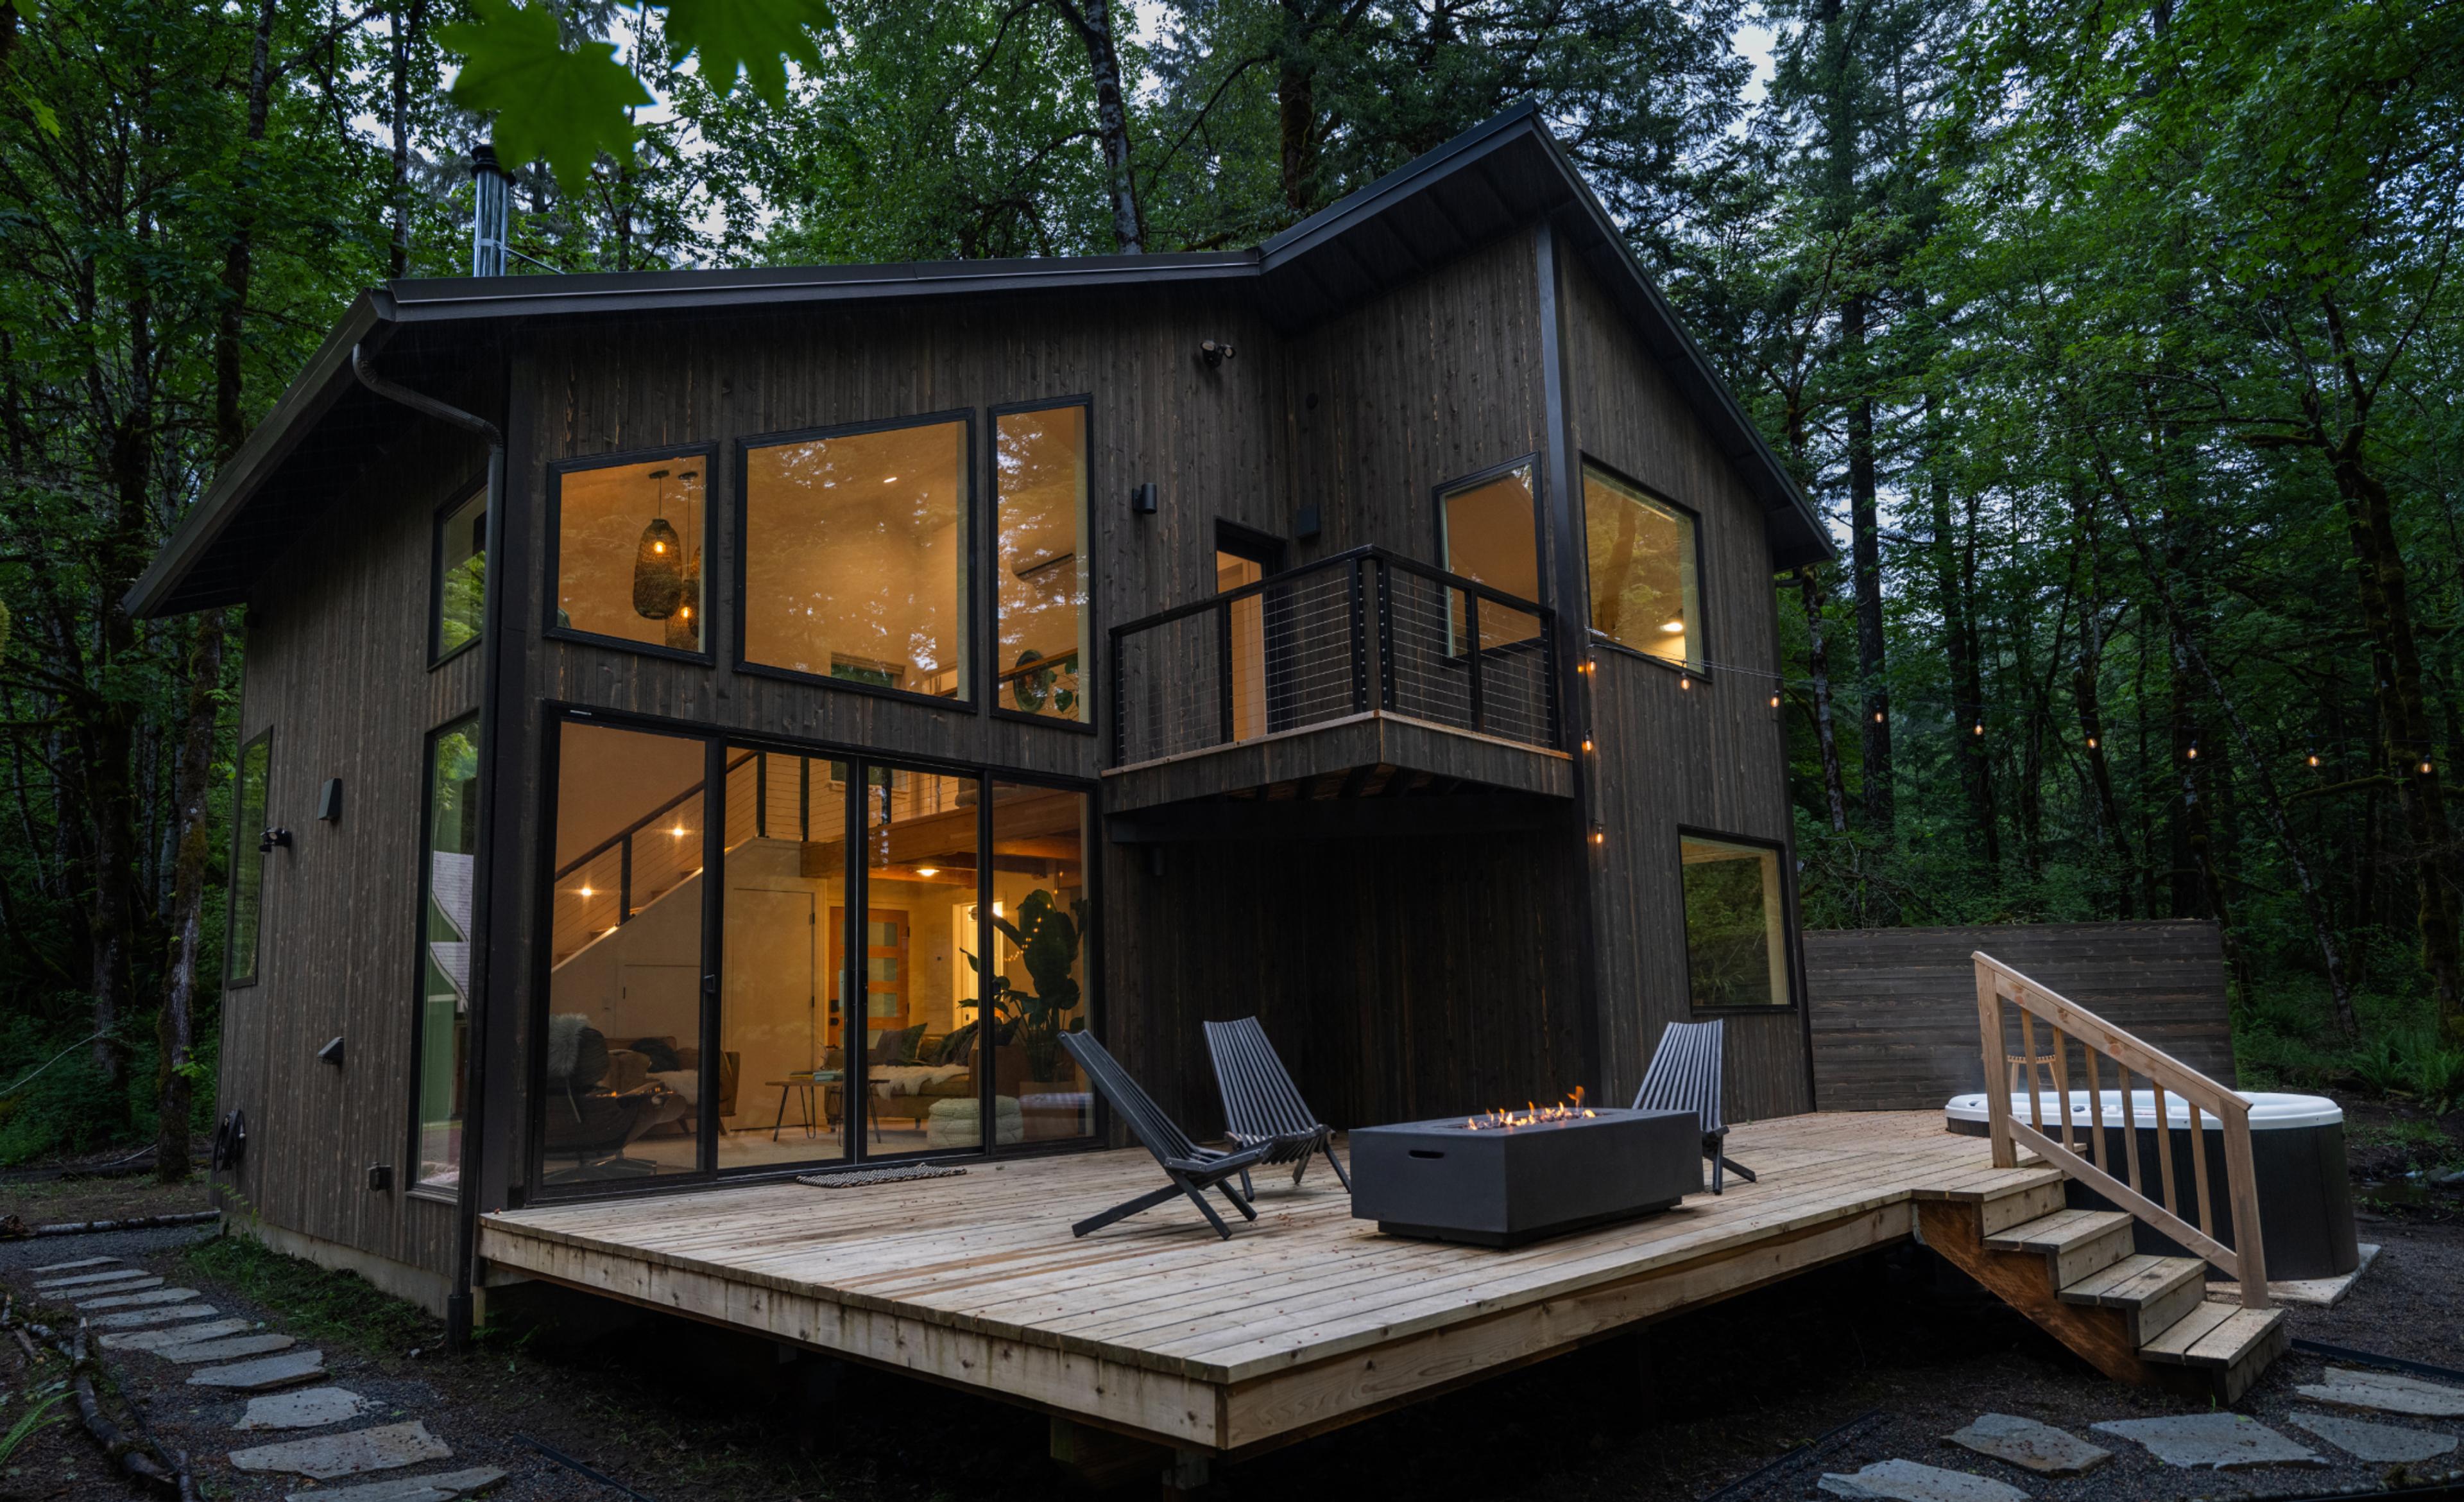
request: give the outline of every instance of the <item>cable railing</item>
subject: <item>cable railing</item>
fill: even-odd
[[[1553,616],[1547,607],[1383,549],[1364,546],[1111,630],[1115,762],[1126,765],[1224,746],[1375,710],[1552,749],[1558,741]]]

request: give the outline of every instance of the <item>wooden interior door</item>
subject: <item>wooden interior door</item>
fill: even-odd
[[[865,917],[865,1046],[869,1048],[872,1033],[898,1029],[911,1025],[912,971],[910,961],[910,913],[901,909],[869,908]],[[846,911],[842,905],[830,909],[830,979],[829,1043],[840,1044],[844,1010],[840,994],[847,968],[843,961]]]

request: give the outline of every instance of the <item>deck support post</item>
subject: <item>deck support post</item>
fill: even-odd
[[[1171,1463],[1162,1473],[1162,1491],[1165,1502],[1178,1502],[1182,1499],[1195,1497],[1206,1488],[1211,1478],[1212,1456],[1206,1451],[1177,1447],[1172,1453]]]
[[[1174,1453],[1163,1446],[1082,1423],[1055,1414],[1049,1418],[1049,1457],[1091,1488],[1105,1490],[1164,1471],[1168,1474]]]

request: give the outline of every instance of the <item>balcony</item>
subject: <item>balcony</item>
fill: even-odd
[[[1431,795],[1486,796],[1497,813],[1528,819],[1531,800],[1571,797],[1571,761],[1559,747],[1553,612],[1543,606],[1373,546],[1359,548],[1111,630],[1114,767],[1106,774],[1114,815],[1205,800],[1235,800],[1252,807],[1220,809],[1222,822],[1252,822],[1257,803],[1392,800]],[[1391,824],[1393,816],[1353,808],[1334,823]]]

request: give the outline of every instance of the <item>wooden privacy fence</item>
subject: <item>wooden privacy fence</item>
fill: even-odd
[[[2233,1091],[1979,951],[1973,956],[1992,1162],[1998,1168],[2015,1167],[2020,1145],[2237,1280],[2244,1307],[2264,1308],[2268,1298],[2247,1100]],[[2167,1096],[2180,1096],[2189,1107],[2189,1158],[2199,1224],[2193,1226],[2181,1215]],[[2203,1117],[2220,1122],[2233,1247],[2217,1239]],[[2132,1075],[2145,1078],[2151,1090],[2162,1203],[2149,1195],[2144,1181]],[[2111,1160],[2101,1064],[2116,1070],[2124,1177],[2116,1177]],[[2070,1095],[2070,1053],[2075,1041],[2084,1060],[2088,1142],[2078,1142]],[[2059,1138],[2047,1131],[2039,1082],[2050,1076],[2059,1121]],[[2016,1010],[2021,1052],[2009,1050],[2005,1005]],[[2013,1119],[2013,1093],[2024,1092],[2029,1120]],[[2051,1052],[2038,1052],[2038,1022],[2050,1031]]]

